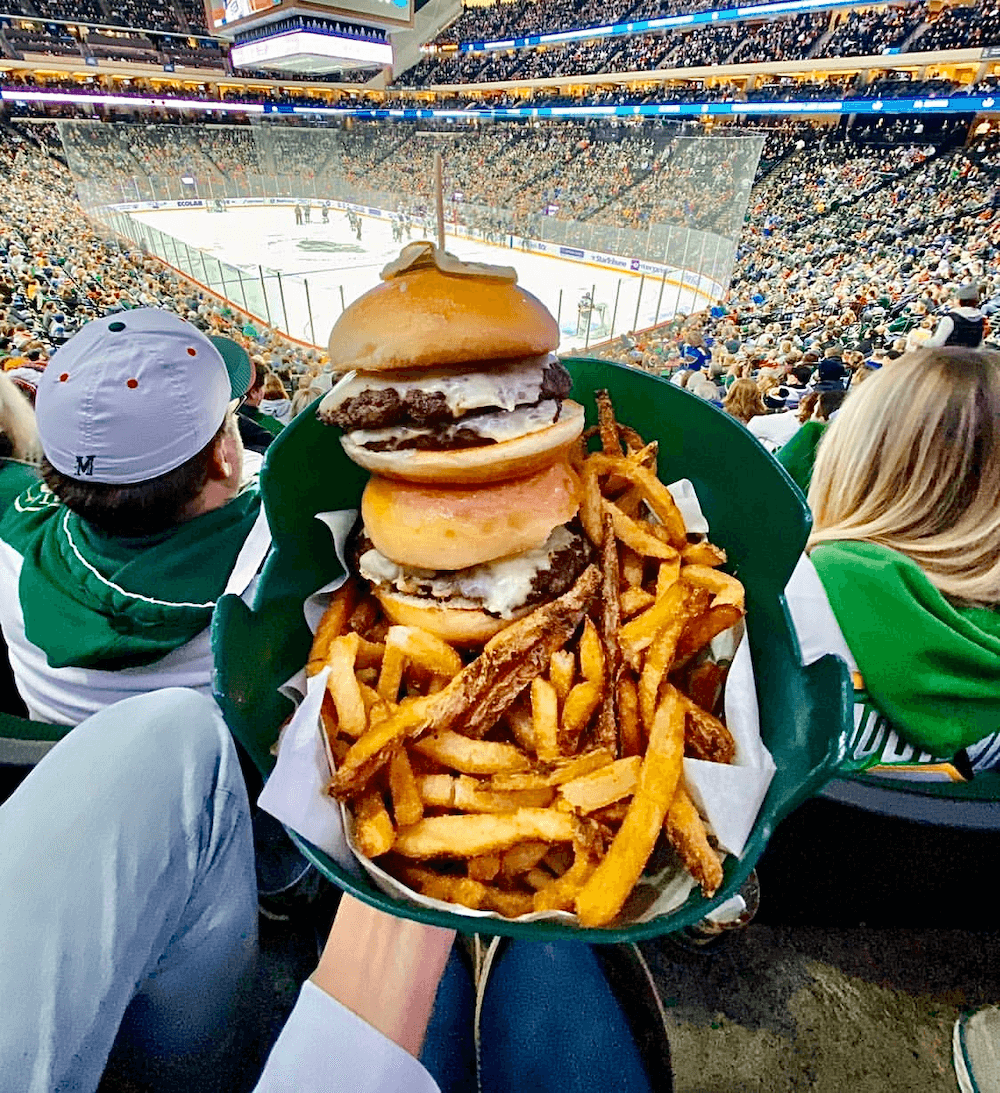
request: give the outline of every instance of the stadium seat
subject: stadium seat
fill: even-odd
[[[820,795],[826,799],[860,808],[881,815],[940,826],[996,830],[1000,829],[1000,772],[979,773],[971,782],[924,783],[870,775],[859,774],[847,779],[834,779],[821,790]]]
[[[756,667],[762,733],[778,768],[743,856],[727,860],[723,886],[711,902],[696,893],[667,920],[667,929],[678,930],[702,919],[708,910],[732,896],[751,873],[776,823],[835,775],[850,724],[851,686],[845,664],[830,655],[803,670],[782,592],[806,540],[809,510],[782,470],[738,423],[706,402],[658,378],[601,360],[571,359],[565,362],[574,378],[574,391],[593,421],[592,391],[608,387],[621,420],[637,428],[647,440],[658,439],[660,476],[667,481],[687,476],[693,481],[716,541],[727,549],[731,566],[747,586],[749,636]],[[276,546],[263,571],[252,609],[235,596],[222,597],[213,620],[217,694],[233,732],[265,775],[275,763],[270,750],[293,707],[275,688],[303,666],[312,640],[301,607],[307,595],[342,573],[328,529],[313,517],[318,512],[357,506],[367,474],[344,456],[335,428],[322,425],[308,409],[294,420],[267,452],[262,475],[262,493]],[[300,841],[303,851],[335,882],[370,903],[398,913],[400,906],[369,883],[347,874],[317,848]],[[566,928],[557,923],[490,922],[491,931],[537,938],[561,937]],[[592,931],[594,940],[635,940],[665,931],[663,921],[619,930]],[[406,914],[431,922],[462,927],[454,915],[406,906]]]

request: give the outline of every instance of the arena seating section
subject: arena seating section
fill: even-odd
[[[783,340],[833,319],[846,345],[863,346],[890,335],[893,317],[915,302],[933,309],[944,283],[968,273],[980,276],[991,294],[997,287],[988,266],[1000,240],[997,143],[993,130],[964,115],[893,115],[842,118],[833,125],[774,116],[749,123],[767,135],[740,247],[727,316],[715,320],[742,358],[774,353]],[[868,72],[810,78],[768,75],[702,83],[611,82],[586,90],[558,85],[531,89],[532,105],[805,100],[847,95],[862,98],[943,97],[959,89],[993,93],[998,80],[912,74],[898,58],[925,50],[982,47],[1000,40],[1000,7],[984,0],[973,7],[938,12],[922,1],[839,13],[815,13],[687,30],[596,39],[543,49],[432,55],[397,77],[392,105],[429,105],[421,87],[470,81],[514,81],[489,95],[491,107],[524,103],[517,80],[806,58],[869,57],[904,49]],[[674,149],[658,121],[635,126],[592,119],[471,127],[448,145],[446,190],[489,212],[467,214],[473,231],[530,233],[543,212],[580,223],[638,228],[658,220],[736,234],[720,196],[693,183],[670,192],[656,184]],[[295,130],[271,126],[265,143],[240,114],[217,116],[192,139],[192,116],[149,127],[148,113],[119,111],[114,118],[135,124],[78,126],[87,155],[70,161],[76,177],[99,187],[106,180],[128,175],[141,196],[156,197],[152,180],[167,163],[231,193],[258,193],[273,173],[295,174],[319,194],[351,189],[397,194],[417,210],[430,202],[433,142],[418,139],[414,122],[315,127],[306,146]],[[170,303],[187,292],[170,275],[95,235],[73,199],[73,178],[52,125],[25,123],[25,116],[92,117],[89,108],[5,104],[1,116],[5,238],[18,237],[50,263],[79,260],[81,238],[92,240],[93,252],[111,272],[89,295],[92,311],[107,305],[109,292]],[[24,19],[0,22],[0,45],[8,55],[70,55],[224,69],[225,51],[205,36],[202,9],[190,0],[130,0],[112,10],[106,0],[20,0]],[[467,9],[435,39],[438,46],[709,9],[707,0],[517,1]],[[282,81],[254,88],[184,87],[184,95],[229,102],[314,103],[315,98]],[[668,327],[648,335],[646,347],[608,346],[606,351],[652,367],[670,360],[676,338]],[[29,71],[0,68],[0,87],[87,87],[74,78],[35,77]],[[26,294],[28,271],[12,267],[5,247],[4,306]],[[343,93],[331,85],[327,102],[384,106],[384,92]],[[436,93],[433,105],[465,108],[472,101],[458,89]],[[151,86],[138,67],[130,87],[137,94]],[[20,308],[28,324],[38,317]]]

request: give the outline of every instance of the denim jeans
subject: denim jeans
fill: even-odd
[[[96,1089],[110,1054],[184,1085],[185,1090],[221,1089],[218,1065],[228,1054],[239,1005],[251,981],[256,951],[257,907],[250,819],[245,787],[232,739],[212,700],[190,691],[170,689],[124,700],[87,719],[50,751],[0,810],[0,1093],[41,1093]]]

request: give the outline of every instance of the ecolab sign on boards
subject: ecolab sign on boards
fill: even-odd
[[[200,199],[188,199],[186,200],[179,200],[175,203],[177,208],[185,207],[204,206],[204,201]]]

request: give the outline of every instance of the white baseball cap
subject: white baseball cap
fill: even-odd
[[[39,383],[36,402],[37,425],[45,456],[58,471],[77,480],[114,484],[142,483],[177,468],[204,448],[220,428],[232,399],[244,396],[252,379],[252,365],[244,349],[230,339],[209,337],[171,312],[156,307],[124,311],[89,322],[53,355]]]

